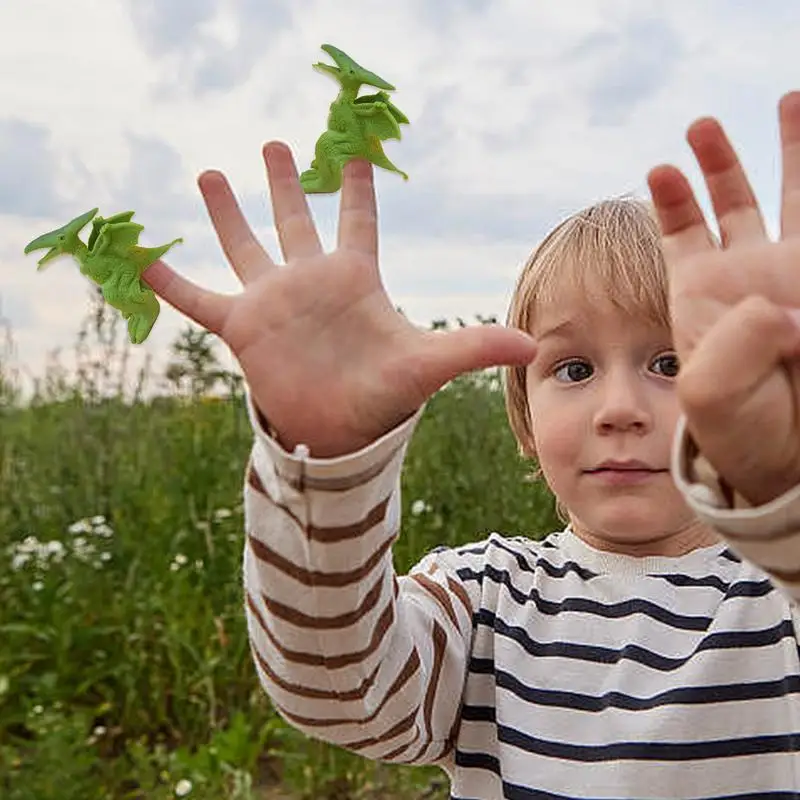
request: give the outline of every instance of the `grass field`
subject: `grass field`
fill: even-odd
[[[251,435],[240,396],[132,398],[101,387],[96,373],[46,381],[34,405],[15,402],[6,378],[0,413],[0,796],[6,800],[91,800],[95,798],[336,798],[447,797],[445,782],[439,770],[379,766],[311,740],[287,727],[271,708],[256,681],[245,634],[240,577],[243,530],[241,488]],[[475,540],[492,530],[538,536],[558,525],[551,499],[541,486],[525,479],[530,466],[519,459],[507,425],[496,375],[488,373],[457,379],[431,400],[409,449],[403,478],[405,523],[394,553],[397,569],[404,572],[431,546]]]

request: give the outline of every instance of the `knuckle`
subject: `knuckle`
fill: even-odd
[[[781,329],[785,323],[784,315],[780,309],[766,298],[760,295],[752,295],[743,300],[736,309],[738,318],[737,322],[741,325],[745,333],[750,333],[756,335],[762,335],[771,333],[777,329]]]

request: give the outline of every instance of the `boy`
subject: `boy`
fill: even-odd
[[[797,631],[800,590],[800,330],[795,309],[800,308],[800,93],[781,100],[784,171],[782,241],[770,243],[743,171],[718,123],[703,119],[690,128],[689,140],[704,173],[721,232],[717,247],[685,178],[671,166],[654,169],[648,177],[662,236],[640,203],[602,203],[561,224],[538,249],[518,283],[507,328],[480,327],[442,334],[418,330],[394,310],[380,283],[372,175],[364,163],[347,165],[337,251],[323,255],[289,152],[275,143],[264,150],[285,266],[277,268],[249,232],[223,176],[207,172],[199,183],[225,252],[246,288],[238,298],[222,297],[195,287],[159,263],[146,276],[159,295],[228,342],[247,375],[256,440],[247,479],[246,601],[252,649],[262,682],[280,712],[296,727],[372,758],[407,763],[438,763],[449,773],[456,798],[800,798],[800,665]],[[535,459],[569,517],[569,526],[541,543],[493,535],[480,544],[429,553],[407,577],[393,573],[390,547],[400,528],[398,485],[404,451],[427,397],[461,371],[506,364],[509,417],[523,452]]]

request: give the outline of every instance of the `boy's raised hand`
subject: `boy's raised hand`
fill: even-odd
[[[677,388],[690,431],[704,454],[731,486],[753,504],[766,503],[800,482],[800,91],[781,99],[782,181],[781,232],[779,242],[770,241],[757,203],[743,169],[720,125],[713,119],[701,119],[690,127],[687,137],[703,173],[720,230],[720,244],[712,236],[686,177],[673,166],[656,167],[649,175],[649,186],[660,222],[670,280],[670,298],[675,344],[681,364]]]
[[[526,364],[535,356],[535,343],[526,333],[497,326],[476,326],[443,333],[418,329],[396,310],[382,286],[378,265],[377,216],[371,165],[362,161],[351,161],[344,170],[337,250],[324,254],[290,152],[284,144],[269,143],[264,150],[277,232],[286,265],[278,267],[254,237],[223,174],[210,171],[200,176],[199,185],[221,245],[244,290],[230,297],[208,291],[180,276],[162,262],[156,262],[143,277],[164,300],[226,342],[242,366],[253,399],[287,449],[304,442],[314,457],[330,457],[354,451],[381,436],[413,413],[442,385],[463,372],[494,365]]]

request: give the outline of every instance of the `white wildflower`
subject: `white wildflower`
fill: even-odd
[[[188,795],[192,790],[193,787],[192,782],[186,779],[182,779],[176,784],[174,792],[177,797],[184,797]]]
[[[29,535],[23,541],[9,547],[7,551],[11,556],[11,562],[12,570],[18,571],[29,563],[35,561],[36,568],[40,571],[44,571],[49,567],[51,562],[58,563],[62,561],[65,555],[65,550],[63,545],[60,541],[54,540],[46,542],[39,542],[37,538]]]
[[[95,515],[90,520],[90,524],[93,526],[98,526],[106,524],[106,518],[102,515]]]
[[[204,567],[204,563],[202,559],[197,559],[194,563],[195,567],[198,571],[203,569]]]
[[[188,563],[188,557],[181,553],[177,553],[170,565],[170,570],[175,573]]]
[[[41,581],[35,581],[32,585],[32,589],[36,592],[37,592],[41,591],[44,587],[44,583]]]
[[[419,499],[413,502],[411,506],[411,515],[417,516],[429,511],[433,508],[423,500]]]
[[[100,556],[100,560],[103,562],[107,562],[111,560],[112,558],[112,554],[108,552],[103,552]]]
[[[67,530],[70,534],[75,535],[86,533],[91,533],[92,529],[91,522],[87,519],[82,519],[70,525]]]
[[[107,730],[105,726],[99,725],[93,729],[93,735],[98,738],[102,737],[106,734]]]
[[[72,543],[72,548],[74,556],[80,561],[86,563],[93,561],[96,551],[95,545],[83,536],[76,536]]]
[[[45,546],[48,557],[58,563],[63,560],[65,553],[64,545],[59,540],[50,540]]]
[[[94,535],[104,538],[111,538],[113,535],[113,529],[108,525],[104,523],[96,526],[93,531]]]
[[[30,553],[20,550],[13,551],[12,560],[12,570],[16,572],[23,568],[31,559]]]
[[[224,508],[219,508],[214,513],[214,520],[219,521],[230,518],[232,514],[231,510]]]

